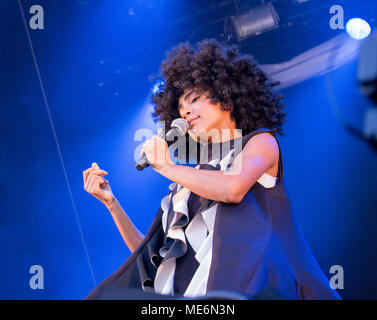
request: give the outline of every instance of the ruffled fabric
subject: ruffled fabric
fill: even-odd
[[[190,190],[175,183],[173,183],[168,187],[173,191],[162,199],[161,203],[161,207],[163,211],[162,218],[162,223],[165,234],[164,245],[160,248],[159,253],[163,259],[157,270],[154,285],[155,292],[167,295],[174,295],[174,278],[176,259],[184,255],[187,250],[187,240],[195,252],[195,257],[200,264],[183,296],[189,297],[205,295],[208,277],[211,263],[213,234],[215,218],[218,205],[216,201],[209,200],[204,203],[190,223],[189,222],[188,202],[191,192]],[[224,171],[228,169],[231,162],[235,154],[234,149],[231,149],[221,161],[214,159],[206,165],[199,165],[194,168],[203,170],[205,166],[211,166],[215,169]]]
[[[206,199],[197,203],[196,212],[191,212],[193,225],[196,214],[201,213],[202,218],[207,229],[208,235],[204,240],[205,244],[195,253],[201,262],[200,267],[204,274],[195,269],[195,278],[198,284],[198,291],[190,291],[194,295],[203,294],[205,285],[208,291],[218,290],[236,292],[253,297],[271,299],[271,291],[275,299],[341,299],[338,293],[330,287],[328,279],[321,269],[304,237],[296,216],[292,209],[283,178],[283,162],[279,144],[279,165],[277,185],[267,190],[262,179],[253,185],[239,204],[231,205]],[[173,197],[182,187],[172,183],[170,194],[164,201],[164,210],[160,207],[142,243],[120,267],[92,290],[86,299],[101,299],[106,292],[117,295],[121,291],[123,299],[134,298],[134,290],[142,287],[144,291],[155,291],[155,281],[157,269],[159,269],[160,284],[156,285],[157,290],[172,293],[173,274],[166,273],[171,260],[170,271],[174,269],[174,254],[184,254],[187,249],[183,244],[192,244],[185,233],[184,242],[167,237],[170,227],[180,221],[189,226],[188,221],[184,221],[186,215],[173,212]],[[242,148],[256,134],[276,131],[263,128],[252,132],[242,138]],[[210,235],[211,223],[206,217],[212,217],[214,222],[212,240]],[[170,281],[165,287],[161,276],[170,276]],[[206,261],[210,261],[210,273],[207,277]],[[212,166],[201,165],[201,168],[213,169]],[[182,272],[181,265],[177,263],[177,271]],[[182,289],[189,291],[186,282]],[[194,277],[190,276],[188,280],[193,282]],[[163,225],[162,216],[165,211],[165,216]],[[266,179],[274,178],[265,174]],[[160,268],[160,259],[164,262]],[[165,257],[160,257],[160,251]],[[216,165],[217,170],[222,168]],[[211,243],[212,248],[208,249]]]

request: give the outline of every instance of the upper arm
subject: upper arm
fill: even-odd
[[[228,172],[232,176],[231,197],[230,195],[231,201],[236,203],[240,202],[248,191],[263,174],[267,170],[275,165],[279,159],[279,146],[274,136],[267,132],[265,133],[261,133],[254,136],[248,141],[240,153],[235,158]]]

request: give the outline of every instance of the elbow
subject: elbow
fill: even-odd
[[[224,201],[226,203],[232,204],[236,204],[240,203],[243,199],[245,195],[237,188],[233,187],[229,188],[228,189],[224,198],[225,198]]]

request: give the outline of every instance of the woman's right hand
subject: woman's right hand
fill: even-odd
[[[103,175],[109,175],[106,171],[100,169],[97,163],[92,163],[92,167],[87,169],[88,170],[83,171],[84,189],[89,193],[95,197],[107,206],[111,204],[115,199],[109,184],[109,181],[104,178]]]

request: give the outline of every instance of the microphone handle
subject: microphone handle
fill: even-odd
[[[150,165],[149,161],[147,158],[145,153],[143,153],[143,154],[136,165],[136,168],[140,171],[144,169]],[[170,137],[173,136],[177,135],[180,131],[176,128],[171,128],[166,134],[166,138],[167,138],[170,140]],[[162,139],[163,135],[161,132],[158,132],[158,134]],[[173,143],[175,141],[169,141],[168,144],[168,145]]]
[[[150,164],[147,158],[145,153],[143,153],[142,157],[141,157],[136,165],[136,168],[140,171],[149,166]]]

